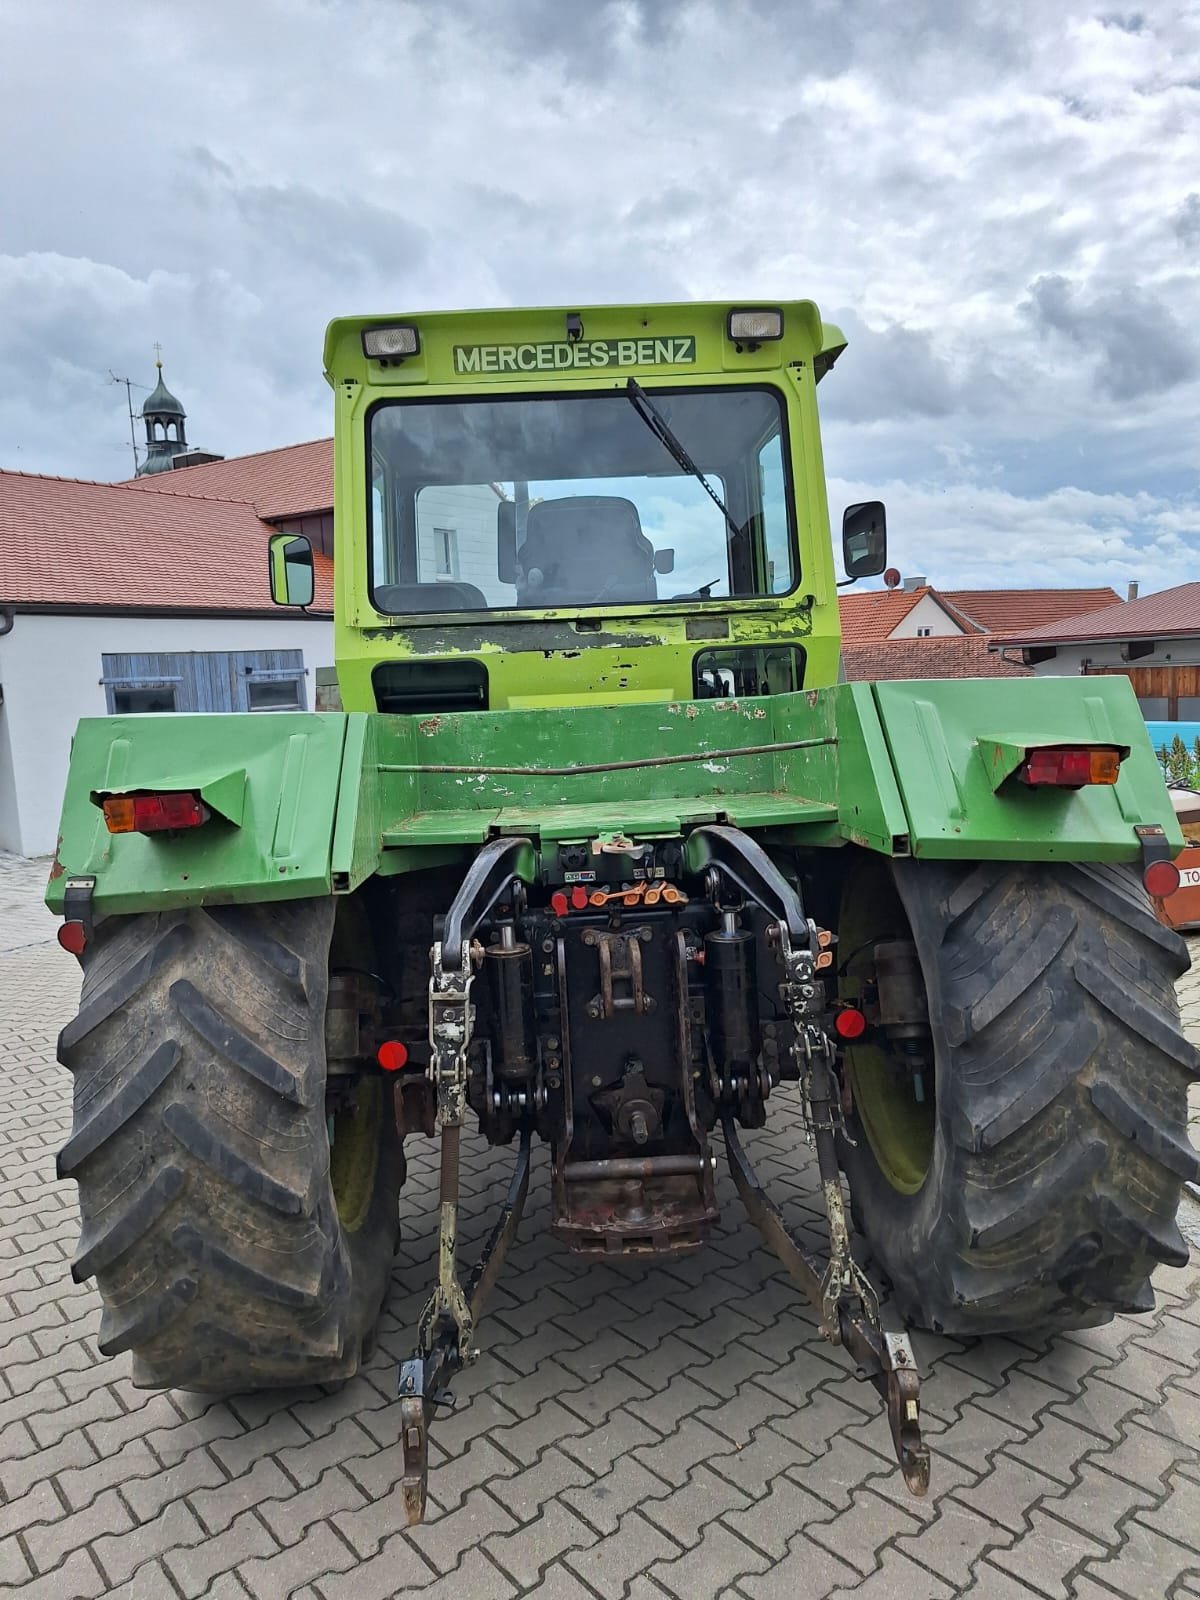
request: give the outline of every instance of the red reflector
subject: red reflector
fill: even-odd
[[[392,1072],[400,1070],[408,1063],[408,1049],[401,1041],[389,1040],[380,1045],[377,1052],[377,1059],[379,1064],[385,1071]]]
[[[1030,751],[1017,773],[1025,783],[1035,786],[1054,786],[1075,788],[1097,784],[1114,784],[1118,780],[1120,768],[1120,751],[1110,747],[1055,747]]]
[[[586,908],[589,902],[588,892],[582,885],[577,885],[571,889],[570,901],[573,909],[580,910]]]
[[[78,920],[68,920],[61,924],[57,931],[57,940],[62,948],[77,957],[81,956],[86,944],[86,935],[84,924]]]
[[[562,917],[567,914],[569,907],[566,894],[561,891],[555,891],[551,896],[550,902],[552,911],[556,917]]]
[[[859,1038],[866,1032],[867,1022],[865,1015],[856,1008],[849,1007],[839,1011],[835,1018],[834,1027],[836,1032],[841,1039],[850,1040]]]
[[[1148,893],[1154,898],[1163,899],[1175,893],[1180,886],[1181,878],[1179,867],[1172,861],[1161,859],[1148,864],[1143,873],[1143,883]]]
[[[197,794],[190,792],[168,792],[156,794],[110,797],[103,802],[103,810],[108,830],[112,833],[140,832],[144,834],[197,827],[208,821],[210,813]]]

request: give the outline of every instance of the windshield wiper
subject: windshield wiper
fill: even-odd
[[[741,538],[742,530],[734,520],[726,505],[680,441],[654,407],[642,387],[631,376],[627,382],[627,396],[637,413],[664,446],[679,466],[697,480],[721,512],[734,539]]]

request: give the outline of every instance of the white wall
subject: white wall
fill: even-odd
[[[930,595],[926,594],[912,608],[888,637],[895,639],[910,639],[922,636],[919,630],[929,627],[931,637],[954,636],[963,634],[965,630],[956,623]]]
[[[1044,676],[1079,675],[1086,659],[1094,667],[1131,668],[1169,664],[1188,665],[1200,663],[1200,639],[1162,639],[1154,652],[1127,663],[1121,660],[1121,641],[1059,646],[1054,657],[1036,664],[1033,669],[1036,674]]]
[[[332,622],[306,621],[282,613],[279,619],[212,619],[28,615],[18,612],[11,632],[0,638],[0,680],[5,701],[0,716],[0,847],[28,856],[53,853],[67,772],[71,737],[80,718],[107,715],[101,656],[106,653],[280,650],[301,649],[307,673],[306,701],[311,709],[315,701],[315,668],[333,663]],[[6,785],[4,737],[7,728],[12,777]]]
[[[417,498],[419,582],[434,582],[440,575],[436,570],[434,529],[445,528],[454,531],[458,552],[457,579],[480,588],[491,604],[512,604],[513,586],[500,584],[497,575],[497,517],[499,498],[489,484],[459,486],[430,486],[421,490]]]

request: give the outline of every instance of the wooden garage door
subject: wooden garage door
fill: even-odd
[[[103,654],[102,675],[110,715],[157,711],[203,712],[307,710],[305,671],[301,650],[274,651]]]

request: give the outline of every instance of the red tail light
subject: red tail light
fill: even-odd
[[[381,1044],[377,1051],[377,1060],[381,1068],[389,1072],[400,1071],[408,1062],[408,1050],[402,1041],[390,1040]]]
[[[108,831],[114,834],[137,832],[145,834],[198,827],[209,819],[210,813],[197,793],[184,791],[127,796],[111,796],[104,800],[102,807]]]
[[[1118,781],[1122,752],[1114,747],[1064,747],[1031,750],[1017,772],[1017,776],[1028,785],[1076,788],[1091,785],[1111,785]]]
[[[838,1012],[834,1020],[834,1028],[839,1037],[848,1041],[859,1038],[865,1033],[867,1026],[867,1019],[861,1011],[853,1007],[846,1007]]]
[[[62,922],[57,931],[57,940],[62,948],[77,957],[81,956],[87,941],[85,928],[83,922],[73,919]]]
[[[1159,859],[1149,863],[1145,868],[1143,874],[1143,883],[1148,893],[1155,898],[1164,899],[1175,893],[1180,886],[1181,880],[1180,870],[1174,861]]]

